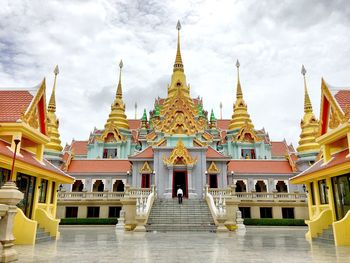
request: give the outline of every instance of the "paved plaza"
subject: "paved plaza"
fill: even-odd
[[[21,245],[16,246],[19,256],[19,262],[168,262],[250,262],[343,262],[350,262],[350,247],[335,247],[329,244],[319,243],[311,244],[305,240],[304,235],[307,229],[303,227],[294,227],[290,228],[284,227],[248,227],[245,235],[239,235],[235,233],[223,233],[219,234],[198,232],[139,233],[116,231],[113,226],[66,226],[60,228],[61,236],[59,240],[45,243],[40,243],[33,247]]]

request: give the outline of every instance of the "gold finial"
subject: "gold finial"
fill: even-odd
[[[181,24],[179,20],[177,23],[176,29],[178,30],[178,34],[177,49],[176,57],[174,65],[173,72],[178,71],[184,71],[180,48],[180,34]]]
[[[176,27],[177,30],[181,30],[181,24],[179,19],[176,26]]]
[[[59,69],[58,65],[56,65],[54,70],[54,74],[57,75],[59,74]]]
[[[239,70],[240,64],[238,58],[236,62],[237,72],[237,87],[236,98],[242,98],[243,96],[243,95],[240,82]]]
[[[121,60],[119,64],[119,69],[120,67],[119,74],[119,80],[117,89],[116,98],[122,98],[122,91],[121,78],[121,74],[123,66],[123,61]]]
[[[52,92],[48,106],[48,111],[53,112],[55,112],[56,108],[55,95],[56,82],[57,76],[59,73],[59,69],[58,65],[56,65],[54,71],[54,76],[55,74],[54,81]]]
[[[302,73],[304,80],[304,111],[305,113],[314,111],[312,109],[312,107],[311,100],[310,100],[307,88],[306,80],[306,76],[305,76],[307,72],[303,64],[302,66],[301,73]]]

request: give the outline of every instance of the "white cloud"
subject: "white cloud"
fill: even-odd
[[[219,102],[223,102],[224,118],[230,118],[235,97],[236,73],[234,63],[238,57],[241,63],[241,82],[248,109],[256,128],[265,127],[273,140],[285,139],[296,144],[300,133],[299,123],[303,113],[303,83],[300,71],[301,64],[305,64],[308,71],[307,77],[309,90],[316,116],[318,116],[320,97],[320,80],[322,75],[330,83],[337,86],[349,86],[350,78],[348,71],[350,67],[349,24],[350,7],[346,1],[196,1],[18,1],[8,0],[3,2],[0,12],[0,86],[33,86],[46,76],[49,97],[53,80],[53,68],[58,63],[60,67],[56,96],[57,114],[60,119],[60,130],[62,142],[68,142],[72,139],[86,139],[94,126],[102,128],[108,116],[118,80],[118,63],[122,57],[124,64],[122,79],[128,118],[134,118],[134,102],[139,103],[138,117],[146,107],[147,111],[153,109],[154,97],[165,97],[167,84],[170,80],[176,48],[176,22],[179,18],[183,25],[181,33],[181,45],[187,80],[191,84],[193,97],[203,96],[205,109],[210,111],[212,107],[219,118]]]

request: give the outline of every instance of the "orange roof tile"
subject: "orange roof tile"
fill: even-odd
[[[285,141],[275,142],[272,141],[271,144],[271,153],[273,157],[282,156],[284,156],[288,154],[288,147]]]
[[[95,160],[87,159],[83,159],[81,160],[72,160],[68,168],[67,172],[71,174],[82,173],[123,173],[129,171],[131,171],[131,164],[128,160],[108,159],[93,159]]]
[[[137,119],[128,119],[128,122],[130,130],[136,130],[141,128],[141,120]]]
[[[222,130],[228,130],[228,126],[229,126],[231,120],[229,119],[218,119],[217,122],[217,127]]]
[[[225,156],[215,150],[210,146],[209,146],[207,151],[206,154],[206,158],[212,159],[216,159],[216,158],[220,159],[225,158],[229,158]]]
[[[87,155],[88,149],[87,150],[88,141],[77,141],[73,140],[72,143],[71,148],[72,152],[76,155]]]
[[[239,174],[293,174],[293,172],[292,168],[289,163],[288,160],[231,160],[228,165],[228,171],[234,171],[234,173]]]
[[[25,90],[0,90],[0,122],[15,122],[20,118],[22,113],[24,113],[30,104],[33,98],[33,96],[29,91]]]
[[[65,176],[70,177],[70,176],[59,169],[53,165],[48,161],[44,158],[42,162],[40,162],[36,159],[34,154],[23,149],[21,149],[19,154],[16,155],[16,161],[20,161],[34,166],[54,173]],[[9,147],[11,146],[10,144],[2,140],[0,140],[0,154],[9,157],[13,158],[13,153],[10,149]]]
[[[153,158],[153,154],[154,152],[152,146],[150,146],[148,147],[141,152],[135,155],[128,157],[133,159],[135,158],[140,159],[144,159]]]
[[[325,165],[323,164],[324,160],[322,159],[318,161],[313,165],[300,174],[294,177],[295,178],[300,177],[313,173],[330,168],[350,161],[350,156],[347,156],[349,152],[349,150],[346,150],[339,152],[332,155],[332,159],[326,164]]]
[[[350,90],[339,90],[334,96],[337,101],[339,105],[343,111],[344,113],[346,110],[346,108],[348,108],[347,110],[350,110]]]

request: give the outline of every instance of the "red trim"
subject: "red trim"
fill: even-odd
[[[141,184],[141,188],[149,188],[150,186],[150,174],[142,174]]]
[[[321,135],[325,134],[327,132],[329,109],[329,102],[325,96],[324,95],[323,109],[322,116],[322,120]]]
[[[45,116],[45,112],[43,96],[42,96],[38,103],[37,108],[38,106],[39,121],[40,125],[40,129],[41,133],[45,134],[46,136],[47,134],[46,135],[45,121],[46,123]]]

